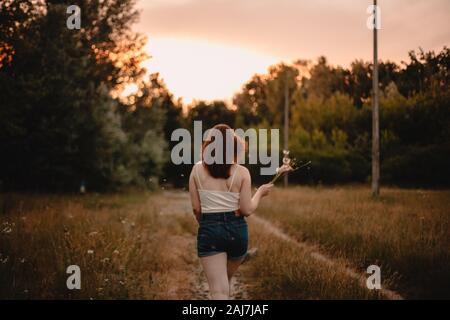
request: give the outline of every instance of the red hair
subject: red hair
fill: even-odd
[[[232,164],[237,163],[239,153],[244,145],[242,141],[239,137],[235,135],[231,127],[225,124],[219,124],[211,128],[217,130],[221,133],[218,138],[215,134],[210,134],[208,138],[203,142],[201,154],[202,162],[205,167],[210,175],[215,178],[222,178],[227,179],[230,175],[230,171]],[[204,157],[205,150],[207,146],[213,142],[216,142],[216,139],[220,139],[222,140],[217,142],[222,145],[222,152],[219,156],[215,153],[214,158],[218,160],[218,163],[215,162],[211,163],[206,163]],[[231,146],[227,145],[230,143],[230,139],[227,139],[227,132],[232,133],[233,139],[233,163],[227,163],[227,159],[231,156],[227,153],[231,152]]]

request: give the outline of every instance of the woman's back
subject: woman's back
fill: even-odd
[[[214,127],[209,135],[202,145],[201,152],[201,157],[202,161],[194,165],[189,178],[189,189],[193,211],[198,221],[202,213],[238,211],[237,214],[245,216],[252,214],[257,207],[259,203],[260,198],[268,194],[273,185],[271,184],[265,184],[259,187],[255,194],[252,197],[251,178],[249,170],[245,167],[238,164],[240,159],[245,155],[238,150],[245,150],[245,147],[236,147],[240,144],[246,145],[232,132],[234,138],[230,140],[235,142],[230,144],[227,137],[229,130],[233,131],[229,126],[221,124]],[[216,150],[219,146],[223,146],[221,152]]]
[[[268,184],[260,187],[252,198],[251,185],[251,177],[248,169],[238,164],[239,156],[234,152],[230,154],[235,149],[233,144],[229,145],[225,136],[232,129],[228,126],[221,124],[214,127],[214,135],[211,133],[202,145],[201,161],[194,165],[189,178],[189,190],[194,214],[199,224],[197,239],[197,251],[207,277],[212,299],[229,299],[229,280],[247,254],[248,240],[248,228],[244,216],[250,215],[257,207],[261,197],[267,195],[272,185]],[[216,159],[210,163],[211,157],[208,150],[212,142],[223,147],[222,151],[214,154],[222,158]],[[234,134],[233,142],[240,142]],[[225,160],[234,159],[231,163]]]
[[[205,190],[217,191],[230,192],[234,192],[239,193],[242,181],[241,170],[242,170],[241,165],[235,164],[231,167],[230,171],[230,175],[228,179],[216,178],[212,177],[204,166],[200,160],[199,162],[195,164],[193,169],[195,173],[195,176],[198,189]]]
[[[201,211],[203,213],[210,213],[227,212],[239,210],[240,191],[242,180],[239,165],[235,164],[230,169],[230,175],[227,179],[223,178],[215,178],[211,176],[201,162],[198,162],[193,169],[195,176],[196,184],[200,199]]]

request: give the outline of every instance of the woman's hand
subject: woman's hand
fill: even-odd
[[[272,189],[273,185],[272,183],[268,183],[260,186],[257,190],[254,196],[251,200],[252,204],[252,209],[243,211],[242,208],[242,202],[241,205],[241,209],[236,210],[235,213],[236,216],[242,216],[247,217],[251,215],[258,205],[261,198],[268,195]]]
[[[270,192],[273,186],[273,184],[271,183],[261,185],[258,189],[257,192],[259,192],[261,197],[267,196]]]

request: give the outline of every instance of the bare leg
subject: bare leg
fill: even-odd
[[[227,253],[220,253],[211,256],[205,257],[200,258],[202,265],[208,281],[211,297],[212,300],[229,300],[229,282],[227,276]]]
[[[241,264],[243,262],[244,258],[237,260],[228,260],[227,263],[227,270],[228,280],[230,281],[233,275]]]

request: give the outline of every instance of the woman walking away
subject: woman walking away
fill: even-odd
[[[253,213],[257,208],[261,198],[269,194],[273,184],[265,184],[259,187],[252,198],[251,185],[251,177],[247,168],[238,164],[238,158],[244,154],[239,154],[239,149],[243,150],[241,141],[230,127],[220,123],[213,128],[216,133],[220,132],[222,134],[211,134],[202,145],[201,160],[193,166],[189,181],[189,190],[194,214],[199,224],[197,239],[197,250],[208,281],[211,298],[224,300],[229,299],[231,278],[247,254],[248,240],[248,230],[245,218]],[[214,158],[220,161],[212,161],[208,151],[213,146],[218,146],[222,149],[222,153],[216,151]],[[230,140],[227,136],[227,132],[232,134]],[[207,146],[214,142],[215,145]]]

